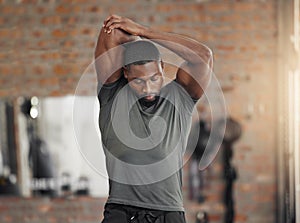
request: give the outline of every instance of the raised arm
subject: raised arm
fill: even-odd
[[[134,22],[127,18],[121,17],[116,15],[112,15],[105,20],[104,27],[107,33],[113,33],[117,28],[133,35],[139,36],[156,42],[172,51],[185,60],[185,61],[180,67],[177,72],[176,77],[177,82],[183,86],[190,95],[192,97],[196,99],[200,98],[208,84],[210,79],[210,76],[213,64],[213,60],[212,51],[205,45],[195,40],[185,36],[177,34],[157,31]]]
[[[120,29],[116,29],[112,30],[108,35],[103,27],[100,32],[94,54],[95,58],[95,66],[97,74],[98,81],[104,84],[112,83],[119,79],[122,74],[121,70],[123,65],[123,48],[121,44],[131,41],[136,40],[137,37],[124,32]]]

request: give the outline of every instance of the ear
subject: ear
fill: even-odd
[[[123,65],[123,70],[124,76],[127,80],[128,78],[128,74],[129,72],[128,67],[124,66]]]
[[[164,69],[164,62],[162,60],[160,61],[162,69]]]

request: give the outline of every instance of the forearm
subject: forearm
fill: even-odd
[[[212,60],[212,52],[208,47],[201,43],[195,40],[185,36],[177,34],[157,31],[150,28],[143,27],[138,35],[144,38],[146,38],[158,43],[163,46],[175,53],[182,58],[187,62],[191,64],[206,63],[204,64],[210,65]]]
[[[182,35],[171,33],[157,31],[139,24],[127,18],[118,16],[116,15],[112,15],[107,18],[104,23],[104,26],[108,33],[109,33],[116,29],[120,29],[125,31],[133,35],[138,36],[149,39],[153,41],[157,42],[177,54],[185,60],[190,64],[197,64],[202,63],[209,64],[212,59],[212,53],[210,49],[204,45],[197,41],[188,37]]]
[[[95,58],[95,66],[97,74],[98,80],[102,83],[110,82],[106,80],[108,80],[112,77],[116,76],[118,74],[113,74],[117,71],[112,70],[116,67],[121,67],[122,59],[121,55],[123,54],[121,53],[117,53],[122,50],[119,46],[119,48],[114,48],[118,46],[118,44],[115,37],[116,33],[114,31],[111,35],[110,39],[107,34],[104,31],[104,29],[101,29],[98,39],[94,54]]]
[[[108,83],[112,82],[116,80],[120,77],[121,73],[121,69],[123,65],[123,51],[124,49],[122,44],[137,39],[131,35],[129,35],[118,29],[113,30],[109,35],[102,29],[101,29],[95,50],[95,66],[98,78],[102,83]]]

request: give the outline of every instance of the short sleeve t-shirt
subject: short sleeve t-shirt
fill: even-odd
[[[103,147],[106,157],[106,165],[109,178],[109,192],[108,203],[115,203],[168,211],[183,211],[182,184],[182,173],[183,157],[191,124],[191,117],[195,102],[181,86],[176,81],[172,81],[163,87],[156,101],[150,106],[144,107],[128,84],[127,79],[123,77],[112,84],[99,86],[99,92],[98,97],[100,104],[99,125],[102,138]]]

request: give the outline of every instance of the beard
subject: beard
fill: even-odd
[[[147,95],[143,97],[142,97],[138,100],[141,105],[145,107],[149,107],[148,108],[157,103],[157,102],[159,98],[159,96],[155,94],[156,95],[151,95],[151,99],[150,100],[149,95]]]
[[[144,95],[140,98],[146,101],[150,101],[148,102],[153,101],[154,101],[157,96],[157,94],[154,93],[150,94]]]

